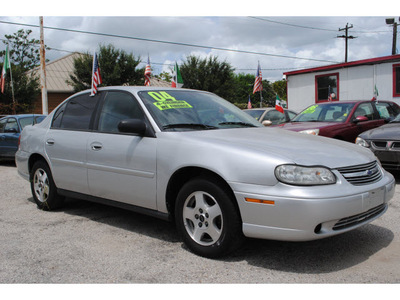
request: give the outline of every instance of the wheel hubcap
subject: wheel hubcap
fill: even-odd
[[[49,186],[49,182],[47,174],[43,169],[37,169],[34,175],[33,179],[34,191],[37,199],[41,202],[46,202],[49,196],[49,192],[50,190]]]
[[[221,235],[223,227],[223,218],[221,209],[214,197],[205,192],[198,191],[191,194],[186,200],[183,209],[183,219],[186,231],[195,242],[204,246],[209,246],[217,242]]]

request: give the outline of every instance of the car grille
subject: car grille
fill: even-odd
[[[350,183],[354,185],[363,185],[373,183],[379,181],[382,177],[382,173],[376,161],[366,164],[347,167],[339,168],[337,169],[346,180]]]
[[[372,144],[373,148],[380,150],[387,150],[400,151],[400,142],[387,141],[372,141]]]
[[[355,225],[359,224],[375,217],[379,215],[383,212],[384,212],[387,206],[386,204],[382,204],[378,206],[367,211],[363,213],[348,217],[341,219],[336,223],[332,229],[336,231],[351,227]]]

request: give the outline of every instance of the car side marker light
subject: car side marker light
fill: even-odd
[[[250,198],[246,198],[244,199],[248,202],[255,203],[264,204],[271,205],[275,205],[275,201],[269,200],[265,200]]]

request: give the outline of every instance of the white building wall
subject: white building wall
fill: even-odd
[[[393,63],[383,63],[372,65],[365,65],[339,69],[321,72],[317,72],[293,75],[287,77],[288,108],[298,112],[310,105],[315,104],[315,77],[320,75],[338,73],[339,75],[339,101],[360,100],[371,100],[374,95],[375,83],[379,93],[378,100],[387,100],[395,102],[400,105],[400,98],[393,98]]]

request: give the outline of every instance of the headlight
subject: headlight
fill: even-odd
[[[312,129],[308,130],[304,130],[299,132],[300,133],[302,133],[314,135],[319,135],[319,129]]]
[[[334,174],[327,168],[323,167],[307,167],[295,165],[281,165],[275,168],[275,175],[279,181],[289,184],[296,185],[321,185],[332,184],[336,183],[336,178]]]
[[[355,144],[368,148],[370,147],[369,143],[365,140],[359,137],[357,137],[355,143]]]

